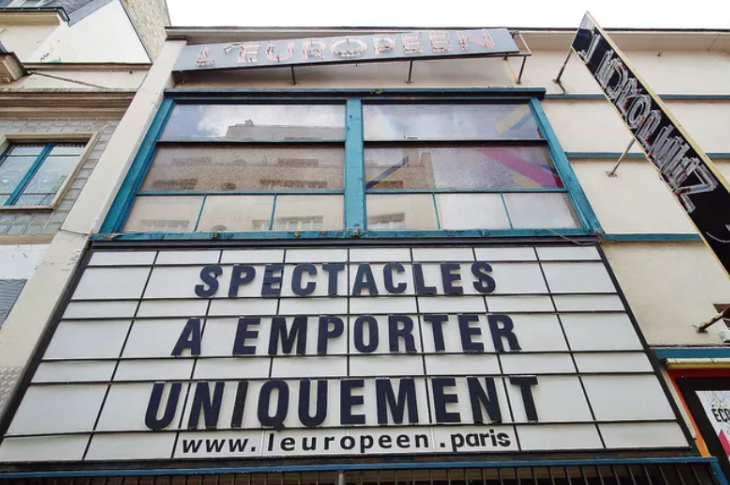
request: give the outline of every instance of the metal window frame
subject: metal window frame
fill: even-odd
[[[545,91],[541,89],[444,89],[404,90],[398,89],[377,91],[355,90],[168,90],[125,179],[95,239],[134,240],[287,239],[295,238],[316,239],[441,237],[486,237],[579,236],[603,234],[601,227],[540,104]],[[185,192],[185,195],[233,195],[258,194],[285,195],[334,193],[344,195],[344,214],[343,229],[336,231],[307,231],[297,233],[273,230],[238,232],[124,232],[123,228],[129,216],[136,197],[156,195],[184,195],[173,191],[140,191],[141,186],[154,158],[158,144],[166,144],[160,138],[175,105],[196,103],[209,104],[222,102],[236,104],[345,104],[345,161],[344,190],[254,191],[238,191],[221,194]],[[463,103],[527,103],[543,136],[539,142],[546,147],[565,188],[559,189],[499,189],[491,190],[431,189],[420,191],[397,190],[398,193],[445,193],[560,192],[568,195],[581,227],[568,229],[505,229],[443,230],[440,225],[434,230],[367,231],[366,220],[363,116],[362,111],[363,103],[426,103],[430,104]],[[294,143],[289,141],[269,141],[270,145]],[[308,143],[333,143],[329,141],[309,141]],[[186,141],[192,145],[199,141]],[[244,144],[251,142],[232,142]]]

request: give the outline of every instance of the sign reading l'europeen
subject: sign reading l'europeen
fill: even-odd
[[[659,171],[662,177],[726,272],[730,277],[730,186],[711,160],[672,115],[668,108],[639,75],[625,56],[589,14],[586,14],[572,44],[572,49],[585,64],[617,111],[649,159]]]
[[[476,56],[491,56],[520,53],[508,29],[494,29],[464,30],[453,31],[443,30],[312,39],[296,39],[261,41],[250,41],[201,45],[191,45],[184,47],[175,66],[176,71],[242,68],[255,68],[304,65],[419,60]]]
[[[54,330],[0,444],[0,461],[82,461],[296,456],[458,453],[686,448],[689,444],[597,247],[567,246],[421,247],[92,251]]]

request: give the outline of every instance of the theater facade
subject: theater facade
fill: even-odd
[[[730,288],[722,270],[724,245],[708,241],[722,222],[700,218],[706,194],[723,187],[730,147],[714,124],[730,108],[715,77],[723,74],[729,41],[719,33],[709,50],[705,32],[601,32],[617,42],[656,88],[660,105],[646,105],[621,64],[591,65],[592,41],[570,54],[576,31],[521,31],[506,29],[382,31],[371,29],[175,29],[125,115],[65,227],[70,237],[58,251],[77,254],[76,268],[46,282],[45,295],[58,301],[32,346],[17,350],[28,362],[1,421],[0,479],[37,483],[302,484],[391,483],[585,485],[726,485],[727,457],[699,416],[686,370],[710,387],[720,385],[725,349],[715,327],[700,333],[693,326],[715,316]],[[671,141],[655,110],[674,113],[697,140]],[[684,66],[706,62],[708,80],[692,84]],[[708,414],[727,424],[730,413],[710,402]],[[637,131],[656,148],[642,151],[641,142],[624,149]],[[672,81],[659,74],[677,71]]]

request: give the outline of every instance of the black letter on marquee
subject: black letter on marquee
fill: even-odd
[[[531,388],[532,385],[538,385],[538,381],[536,376],[523,376],[521,377],[511,377],[509,382],[513,385],[518,385],[520,389],[525,410],[528,421],[533,422],[538,422],[538,415],[536,410]]]
[[[231,428],[241,428],[242,424],[243,414],[245,406],[245,402],[247,394],[248,386],[248,381],[239,381],[237,386],[237,390],[231,422]]]
[[[338,276],[339,272],[344,270],[346,264],[342,263],[326,263],[322,265],[323,270],[327,272],[329,276],[328,283],[328,296],[334,296],[338,295]]]
[[[469,390],[472,412],[475,423],[483,424],[485,421],[482,412],[482,404],[484,407],[492,423],[502,423],[501,411],[495,385],[494,378],[488,377],[484,378],[486,390],[480,385],[478,377],[467,377],[468,388]]]
[[[321,316],[319,319],[317,353],[327,355],[328,341],[342,336],[344,329],[344,324],[341,318],[333,316]],[[331,323],[333,327],[329,327]]]
[[[434,343],[435,351],[440,352],[445,352],[445,345],[442,324],[447,323],[448,321],[448,315],[435,315],[427,314],[423,316],[423,320],[428,323],[432,324],[432,328]]]
[[[200,279],[208,286],[207,290],[205,285],[195,285],[195,292],[198,297],[205,298],[211,297],[217,292],[219,284],[218,283],[217,277],[222,274],[222,268],[217,265],[210,265],[203,267],[200,273]]]
[[[449,295],[459,295],[463,294],[463,287],[454,285],[455,282],[461,281],[461,277],[460,273],[461,265],[458,263],[441,263],[440,267],[443,285],[445,293]]]
[[[363,353],[371,353],[375,351],[379,344],[379,333],[377,320],[373,316],[364,315],[359,317],[355,320],[354,329],[354,345],[357,351]],[[364,343],[364,330],[363,328],[366,323],[368,330],[369,345]]]
[[[403,315],[391,315],[388,317],[389,333],[389,351],[395,353],[399,352],[399,339],[403,339],[405,344],[405,349],[407,353],[415,353],[416,351],[414,338],[412,334],[414,326],[412,319],[410,317]],[[402,324],[402,328],[398,327]]]
[[[461,423],[459,412],[447,412],[447,404],[459,402],[457,394],[448,394],[444,392],[446,387],[456,387],[456,380],[453,378],[436,378],[431,379],[432,383],[434,404],[436,421],[439,423]]]
[[[276,297],[280,296],[283,277],[284,264],[271,264],[265,266],[264,279],[262,287],[261,295],[265,297]]]
[[[359,264],[354,283],[352,295],[355,296],[360,296],[363,289],[367,289],[370,296],[378,296],[378,291],[372,270],[369,264]]]
[[[231,279],[230,283],[228,297],[234,297],[238,296],[239,287],[252,281],[255,279],[256,271],[254,267],[249,265],[234,265],[232,271]]]
[[[437,295],[437,290],[435,286],[426,286],[423,271],[422,264],[413,264],[413,268],[414,282],[415,290],[418,295]]]
[[[365,416],[362,414],[353,414],[351,409],[355,406],[362,405],[364,402],[363,396],[352,394],[353,389],[364,388],[364,380],[360,379],[355,380],[344,380],[340,381],[340,391],[341,389],[340,404],[341,408],[340,413],[340,420],[341,424],[365,424]]]
[[[269,426],[278,431],[284,429],[284,421],[287,417],[289,405],[289,388],[286,382],[282,380],[269,380],[263,384],[259,395],[258,410],[258,418],[262,426]],[[274,390],[278,391],[278,396],[275,413],[272,417],[269,414],[271,395]]]
[[[488,315],[487,318],[495,349],[499,352],[504,352],[505,350],[503,344],[502,338],[506,338],[509,344],[510,350],[522,350],[513,331],[514,327],[513,321],[511,319],[508,315],[500,314],[494,314],[492,315]]]
[[[480,327],[475,328],[470,326],[470,323],[475,322],[479,322],[479,317],[475,314],[462,314],[457,316],[459,325],[462,347],[465,352],[477,352],[479,353],[484,352],[484,345],[481,343],[472,341],[472,337],[483,335]]]
[[[287,333],[286,318],[277,316],[272,318],[272,322],[268,352],[269,355],[278,355],[279,340],[281,341],[282,353],[287,354],[291,354],[294,347],[296,341],[296,353],[303,356],[306,352],[307,326],[308,316],[298,316],[294,317],[291,328],[291,331]]]
[[[386,263],[383,269],[384,284],[386,291],[392,294],[399,294],[405,292],[407,288],[407,284],[404,282],[400,282],[396,285],[394,285],[393,278],[393,272],[405,273],[405,269],[403,265],[399,263]]]
[[[254,355],[256,351],[256,346],[246,346],[246,340],[250,338],[253,339],[258,337],[258,330],[249,330],[249,326],[258,326],[260,323],[260,317],[243,317],[238,320],[237,330],[234,339],[232,354],[233,356],[242,355]]]
[[[310,405],[311,387],[312,380],[302,380],[300,383],[299,402],[298,403],[299,407],[298,412],[300,421],[304,426],[311,427],[315,427],[321,425],[326,418],[327,414],[328,385],[327,381],[317,381],[316,398],[315,406],[316,410],[315,415],[311,416],[309,410]]]
[[[408,405],[408,423],[418,423],[418,413],[416,395],[415,380],[411,378],[405,378],[400,380],[397,400],[392,385],[391,379],[377,379],[375,383],[376,385],[377,409],[378,423],[388,425],[388,408],[390,408],[394,424],[402,424],[404,419],[405,406]]]
[[[174,418],[181,391],[182,384],[178,382],[172,383],[170,387],[170,391],[163,416],[159,420],[157,417],[163,395],[165,384],[164,382],[155,382],[153,387],[146,412],[145,421],[146,426],[152,430],[161,430],[170,425]]]
[[[184,349],[189,349],[192,356],[199,356],[201,353],[201,332],[200,319],[196,318],[190,318],[183,329],[177,342],[171,354],[173,356],[181,356]]]
[[[225,384],[224,382],[216,382],[215,385],[213,398],[211,400],[209,385],[208,381],[201,381],[197,383],[191,406],[191,410],[188,422],[188,429],[197,429],[201,411],[204,415],[205,429],[216,429],[218,422]]]
[[[471,268],[473,275],[479,279],[473,283],[474,288],[481,293],[488,294],[494,292],[496,288],[496,282],[488,273],[492,271],[491,266],[485,262],[474,262]]]
[[[297,264],[293,270],[292,279],[292,289],[293,293],[299,296],[306,296],[312,294],[316,288],[316,283],[311,281],[304,287],[301,286],[303,273],[305,272],[312,276],[317,276],[317,269],[313,264],[307,263],[302,264]]]

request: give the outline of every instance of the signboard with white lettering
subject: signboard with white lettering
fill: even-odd
[[[497,453],[548,451],[688,448],[688,441],[603,259],[595,246],[418,247],[110,250],[92,250],[59,318],[0,444],[0,462],[280,457],[337,455],[358,457],[382,454]]]
[[[508,30],[500,27],[499,29],[417,31],[413,32],[341,37],[236,42],[202,45],[187,45],[182,51],[173,70],[184,71],[242,68],[246,69],[285,66],[419,60],[481,56],[485,57],[520,53],[519,49]]]
[[[588,68],[635,138],[696,227],[700,235],[716,256],[728,275],[730,275],[730,186],[713,163],[672,115],[667,107],[638,74],[625,56],[589,14],[585,15],[571,47]]]

